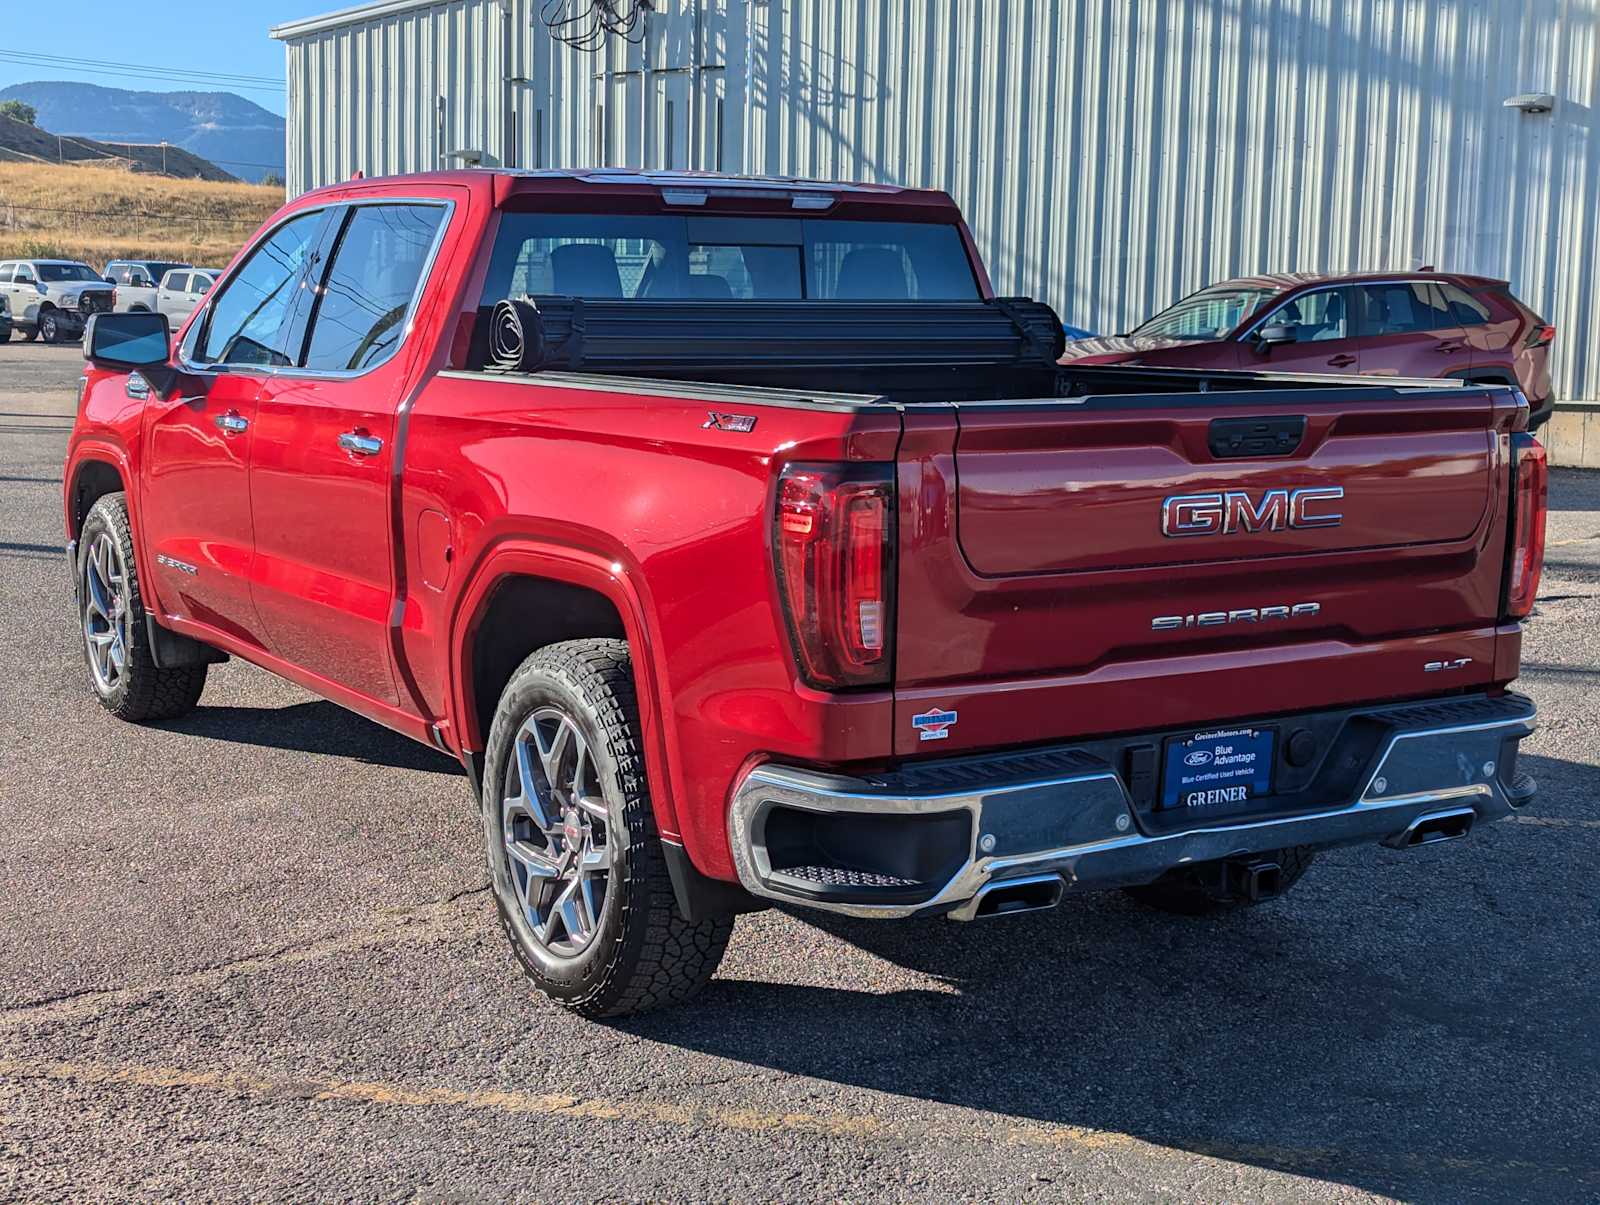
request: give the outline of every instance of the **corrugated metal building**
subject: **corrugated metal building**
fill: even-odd
[[[290,192],[351,176],[424,169],[469,159],[515,167],[632,165],[886,181],[948,189],[964,207],[1000,290],[1047,299],[1074,325],[1118,331],[1210,280],[1264,270],[1436,266],[1509,277],[1520,295],[1559,326],[1554,371],[1562,397],[1600,400],[1600,341],[1590,284],[1600,260],[1600,95],[1596,95],[1597,11],[1579,0],[831,0],[655,0],[637,46],[613,35],[593,54],[553,41],[541,19],[551,0],[385,0],[275,29],[288,50]],[[1518,93],[1553,93],[1553,111],[1527,114],[1502,103]]]

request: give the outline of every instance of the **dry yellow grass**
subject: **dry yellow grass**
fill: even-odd
[[[217,266],[225,265],[248,237],[284,202],[282,190],[267,186],[183,180],[100,167],[0,163],[0,258],[33,257],[83,260],[100,269],[111,258],[149,258]]]

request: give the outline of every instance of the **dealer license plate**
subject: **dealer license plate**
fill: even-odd
[[[1162,808],[1215,808],[1238,804],[1270,793],[1275,734],[1271,729],[1233,728],[1208,731],[1167,740],[1162,795]]]

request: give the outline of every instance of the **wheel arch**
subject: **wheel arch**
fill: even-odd
[[[1460,374],[1460,379],[1467,383],[1504,385],[1520,389],[1520,383],[1511,371],[1503,369],[1487,367],[1466,370]]]
[[[67,531],[70,539],[77,539],[84,521],[93,505],[103,496],[120,491],[126,494],[130,491],[123,467],[116,458],[103,450],[96,448],[82,454],[74,463],[66,495],[67,505]],[[131,518],[133,507],[130,499],[129,508]]]
[[[661,702],[647,610],[630,572],[619,562],[575,550],[503,545],[484,560],[460,595],[450,641],[453,708],[458,746],[480,771],[485,740],[503,688],[520,663],[534,650],[566,640],[599,637],[622,638],[629,643],[641,729],[640,735],[658,828],[664,837],[679,834],[667,755],[666,714]]]

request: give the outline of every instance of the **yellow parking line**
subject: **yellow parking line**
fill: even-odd
[[[1557,1166],[1530,1160],[1488,1160],[1430,1153],[1366,1152],[1207,1141],[1156,1143],[1126,1133],[1053,1123],[999,1121],[994,1125],[891,1120],[871,1113],[825,1114],[734,1108],[669,1101],[587,1099],[564,1094],[498,1090],[478,1090],[314,1077],[274,1077],[251,1072],[199,1070],[120,1063],[58,1061],[0,1058],[0,1081],[35,1081],[141,1089],[215,1092],[226,1096],[358,1103],[408,1109],[427,1108],[461,1109],[503,1115],[596,1120],[749,1133],[781,1133],[910,1143],[925,1147],[931,1142],[1002,1143],[1085,1153],[1105,1151],[1182,1159],[1204,1158],[1263,1167],[1291,1174],[1337,1177],[1341,1165],[1420,1175],[1445,1170],[1481,1178],[1557,1176],[1577,1184],[1600,1184],[1600,1167]]]

